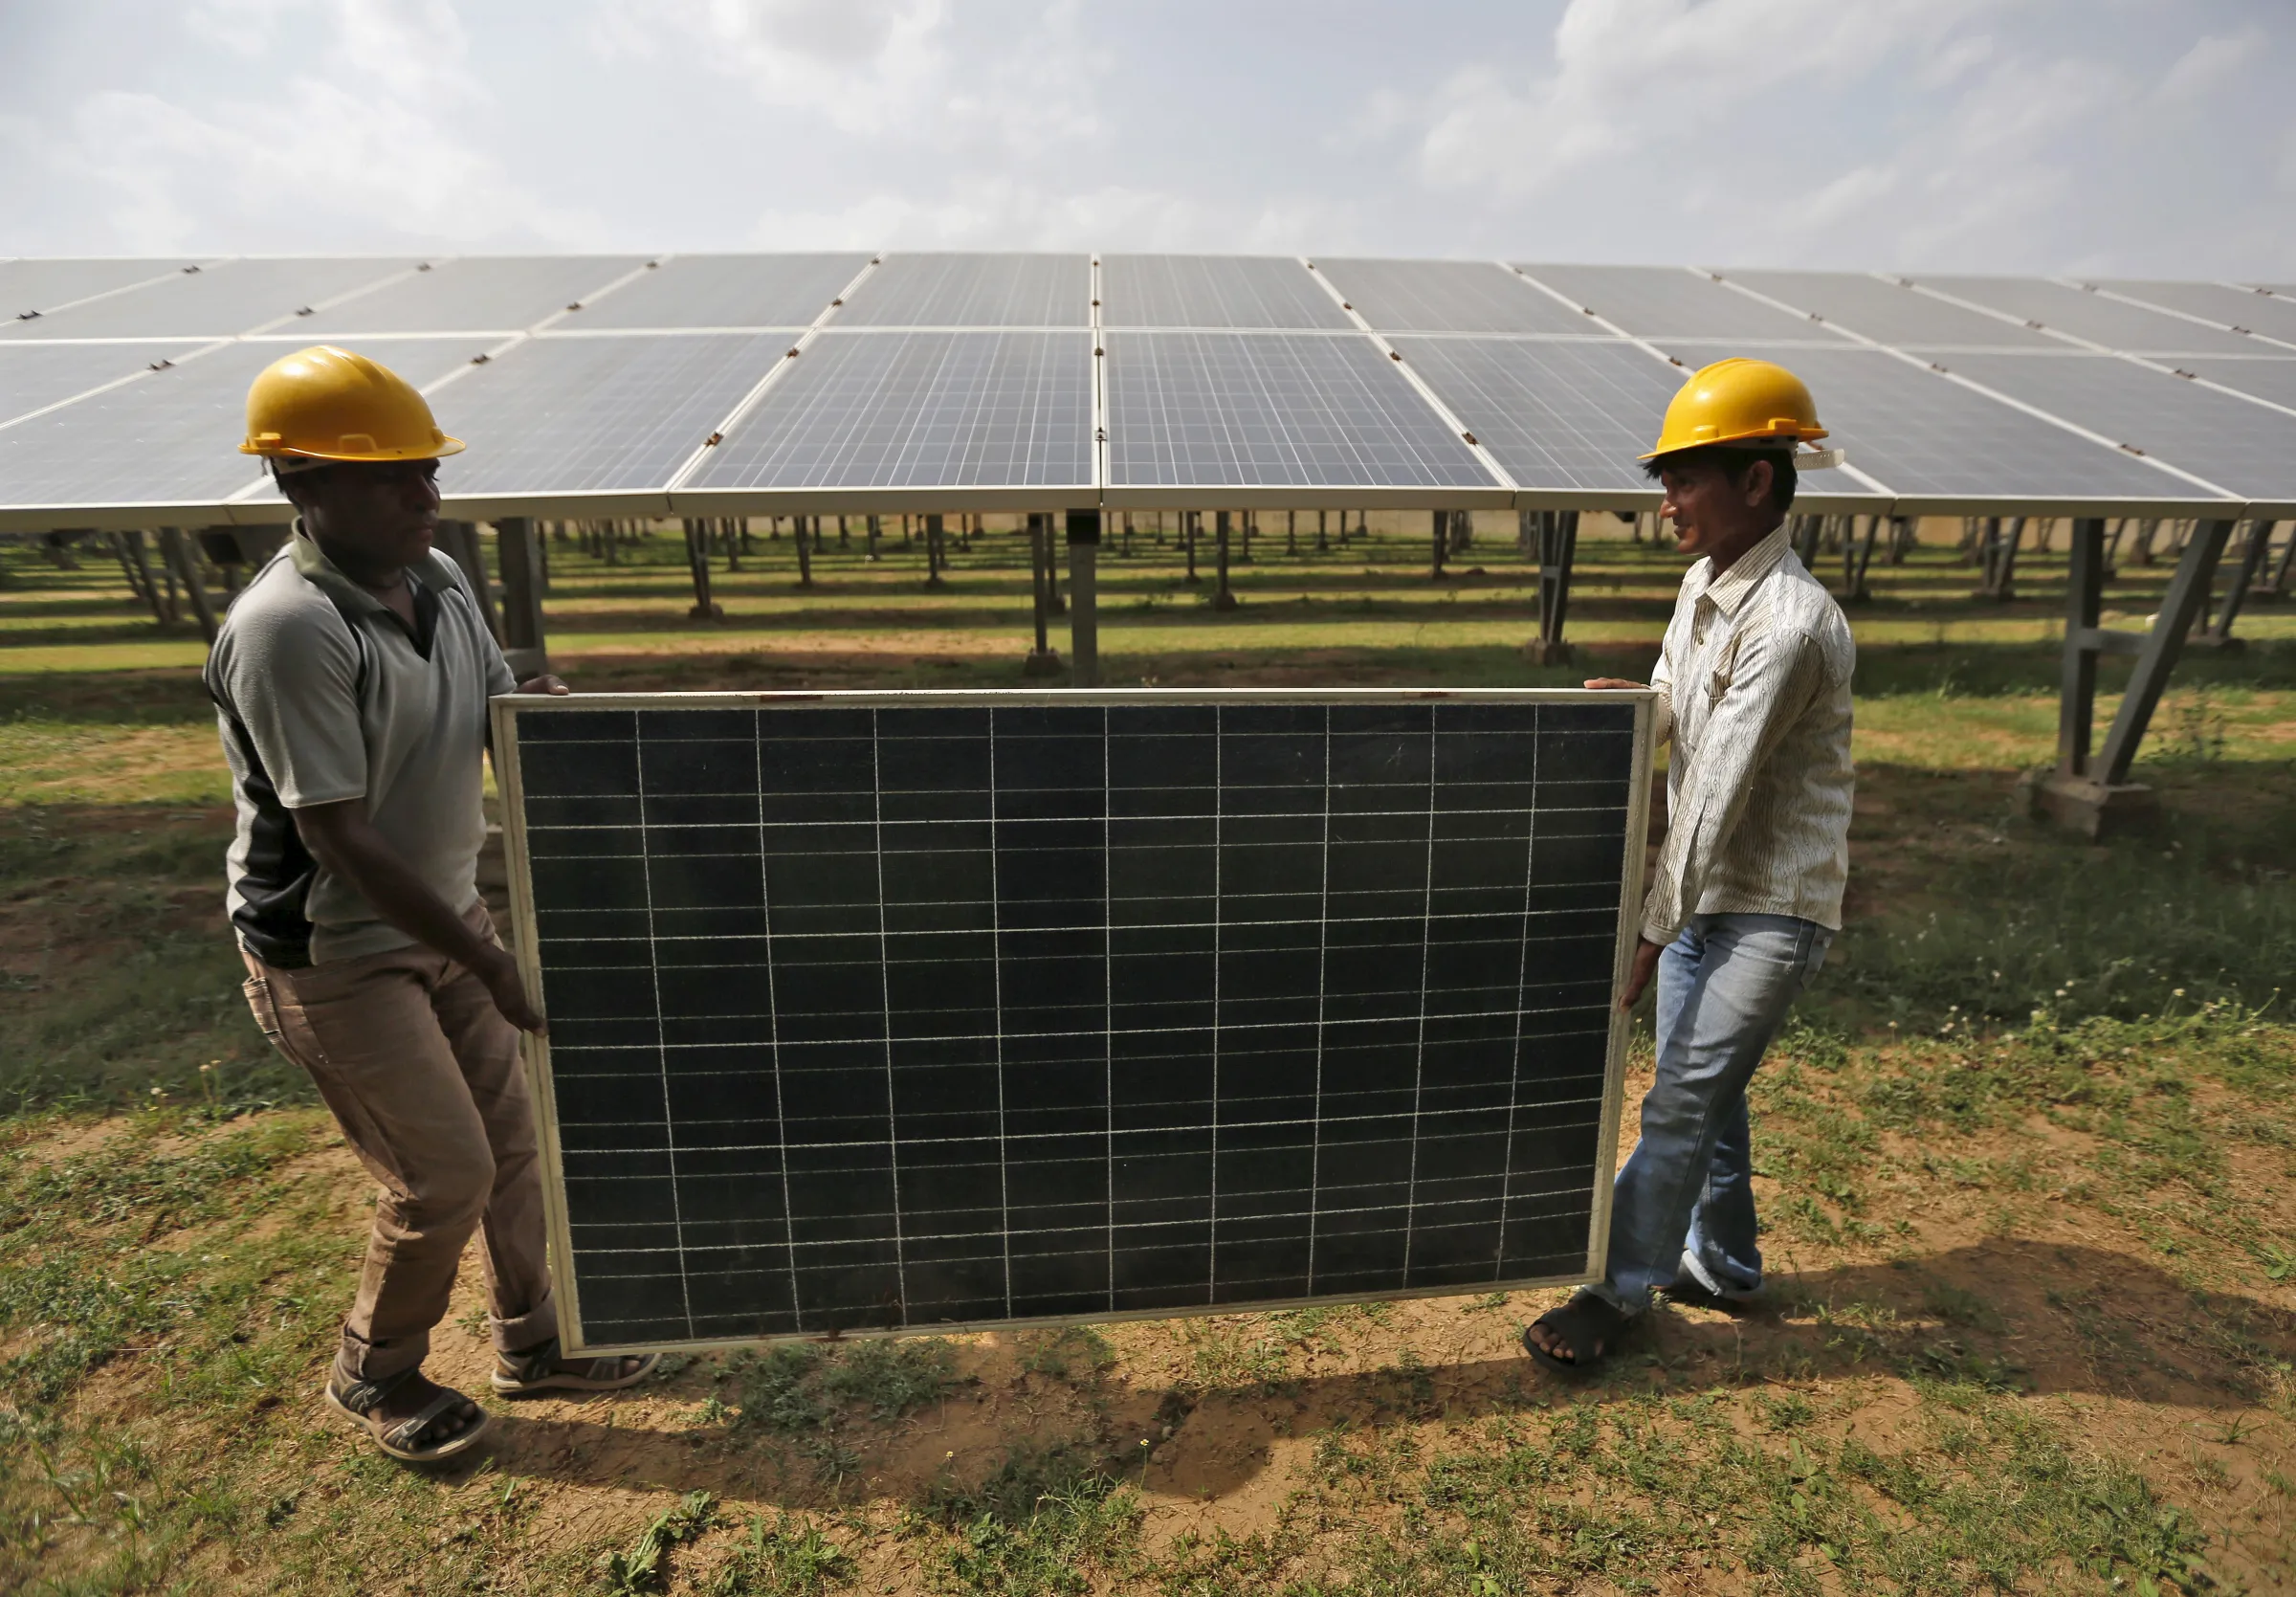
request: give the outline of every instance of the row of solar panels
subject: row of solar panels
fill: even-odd
[[[2285,514],[2296,501],[2296,285],[2042,280],[1335,258],[813,254],[785,255],[471,257],[432,262],[358,257],[0,261],[0,524],[47,527],[278,518],[276,497],[233,450],[247,381],[285,349],[324,339],[371,352],[429,390],[443,425],[473,443],[443,477],[454,510],[483,516],[1218,504],[1637,507],[1652,499],[1636,463],[1685,370],[1730,353],[1776,358],[1806,376],[1850,464],[1805,482],[1813,506],[1917,513]]]

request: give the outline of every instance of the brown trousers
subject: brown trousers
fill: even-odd
[[[497,1010],[486,988],[470,971],[424,946],[408,947],[292,970],[270,967],[249,955],[245,993],[258,1024],[284,1055],[310,1074],[354,1151],[382,1186],[356,1299],[342,1332],[337,1369],[346,1380],[380,1379],[419,1364],[429,1352],[430,1330],[445,1317],[463,1249],[475,1229],[483,1231],[482,1258],[496,1348],[522,1350],[557,1335],[557,1320],[548,1273],[539,1152],[517,1031]],[[482,903],[468,913],[473,926],[491,939],[492,923]]]

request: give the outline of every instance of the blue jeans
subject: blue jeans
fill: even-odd
[[[1753,1194],[1746,1086],[1795,999],[1821,965],[1834,934],[1807,920],[1763,913],[1695,916],[1660,957],[1656,978],[1656,1077],[1642,1106],[1641,1140],[1615,1183],[1605,1281],[1591,1289],[1631,1315],[1647,1309],[1652,1292],[1676,1283],[1689,1254],[1692,1278],[1726,1297],[1750,1294],[1759,1288],[1762,1275]]]

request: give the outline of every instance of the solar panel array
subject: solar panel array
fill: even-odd
[[[753,255],[0,260],[0,526],[43,527],[277,520],[284,505],[235,450],[237,399],[251,372],[289,349],[326,340],[369,352],[431,391],[442,425],[473,445],[441,473],[452,513],[554,515],[1173,505],[1647,505],[1653,491],[1635,463],[1686,370],[1729,354],[1762,354],[1802,370],[1850,463],[1804,481],[1813,507],[1919,513],[2290,514],[2296,496],[2296,289],[2221,283],[1942,277],[1355,257],[824,253]]]
[[[521,949],[553,1022],[538,1052],[557,1255],[570,1264],[568,1335],[582,1347],[694,1343],[860,1328],[915,1328],[1500,1287],[1585,1276],[1601,1251],[1625,1024],[1608,1001],[1626,938],[1647,744],[1636,698],[1513,690],[1474,694],[736,695],[497,702]]]

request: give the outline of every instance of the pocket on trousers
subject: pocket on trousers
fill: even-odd
[[[243,983],[242,989],[255,1023],[269,1041],[283,1053],[287,1052],[275,997],[266,977],[251,976]]]

